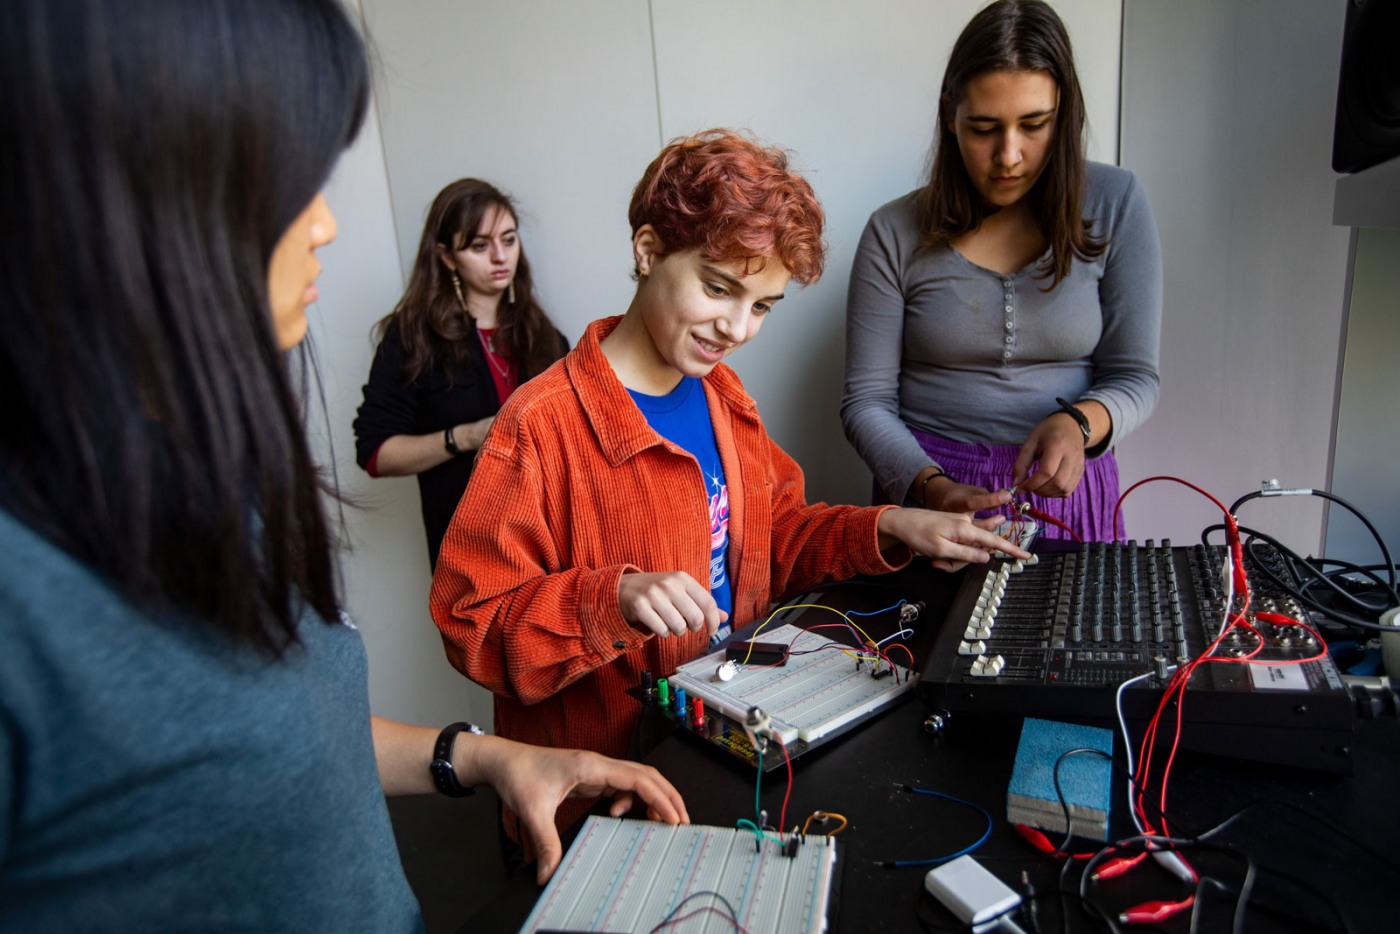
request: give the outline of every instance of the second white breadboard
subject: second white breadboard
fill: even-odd
[[[776,934],[815,934],[827,930],[836,845],[830,837],[810,835],[787,857],[778,841],[736,829],[693,825],[671,826],[655,822],[589,816],[522,929],[522,934],[541,931],[646,932],[666,923],[668,929],[696,934],[728,934],[736,930]]]
[[[717,712],[742,723],[749,708],[759,706],[771,717],[773,732],[785,747],[796,741],[814,744],[887,706],[909,690],[915,680],[907,669],[896,666],[897,676],[872,677],[869,661],[859,667],[848,646],[787,624],[775,630],[762,632],[762,641],[784,643],[805,654],[790,655],[785,666],[742,665],[734,679],[721,683],[715,673],[725,656],[721,650],[681,666],[670,680],[672,688],[683,687],[690,697],[701,696],[708,711]]]

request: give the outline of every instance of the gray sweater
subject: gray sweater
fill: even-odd
[[[1111,444],[1121,440],[1148,417],[1157,403],[1162,281],[1160,249],[1149,204],[1133,173],[1110,165],[1087,163],[1083,212],[1094,221],[1094,234],[1108,237],[1109,247],[1091,264],[1074,259],[1069,275],[1052,290],[1043,291],[1049,280],[1035,278],[1048,254],[1009,276],[973,264],[949,246],[919,251],[914,191],[878,209],[867,224],[858,248],[849,285],[845,382],[841,415],[846,434],[893,502],[903,502],[914,477],[931,462],[908,430],[911,426],[957,442],[1019,446],[1035,425],[1058,409],[1055,399],[1100,401],[1112,417]]]

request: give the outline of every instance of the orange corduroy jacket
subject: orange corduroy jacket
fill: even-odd
[[[644,669],[662,678],[707,649],[705,632],[663,638],[641,633],[622,618],[618,582],[626,571],[684,571],[703,584],[709,580],[710,519],[704,478],[695,457],[655,433],[613,372],[599,345],[620,319],[594,321],[572,353],[511,395],[477,456],[473,475],[443,541],[429,603],[452,665],[493,693],[496,734],[533,744],[586,749],[626,758],[642,706],[624,691],[639,684]],[[772,602],[822,582],[895,570],[878,549],[877,518],[883,508],[806,504],[801,468],[768,437],[753,401],[731,369],[721,364],[702,380],[729,489],[729,565],[735,630],[768,613]],[[563,827],[585,813],[590,801],[561,805],[556,820]]]

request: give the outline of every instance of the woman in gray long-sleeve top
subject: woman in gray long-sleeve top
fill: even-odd
[[[1055,12],[1037,0],[1000,0],[973,17],[953,49],[942,87],[935,159],[929,184],[876,210],[863,233],[850,279],[843,426],[887,499],[951,511],[995,510],[1011,501],[1011,487],[1087,541],[1123,538],[1114,518],[1119,471],[1110,447],[1147,419],[1157,401],[1162,278],[1159,243],[1145,193],[1129,171],[1083,159],[1084,107],[1067,34]],[[1069,537],[1051,525],[1046,536]]]

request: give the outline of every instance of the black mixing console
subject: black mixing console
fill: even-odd
[[[1031,562],[1007,561],[969,570],[923,668],[919,692],[927,702],[952,714],[1012,714],[1110,724],[1115,720],[1114,695],[1121,682],[1150,671],[1155,676],[1124,690],[1124,712],[1131,725],[1140,728],[1158,708],[1169,669],[1199,655],[1218,637],[1227,613],[1221,574],[1227,555],[1223,546],[1174,547],[1149,541],[1143,545],[1094,543],[1068,552],[1038,554]],[[1246,557],[1252,597],[1246,618],[1260,636],[1236,625],[1213,655],[1240,658],[1257,652],[1250,664],[1204,663],[1195,668],[1183,699],[1181,747],[1332,772],[1349,772],[1354,717],[1352,700],[1335,666],[1308,629],[1276,620],[1286,617],[1317,627],[1305,609],[1271,586],[1253,563],[1269,557]],[[1174,706],[1163,725],[1175,722]]]

